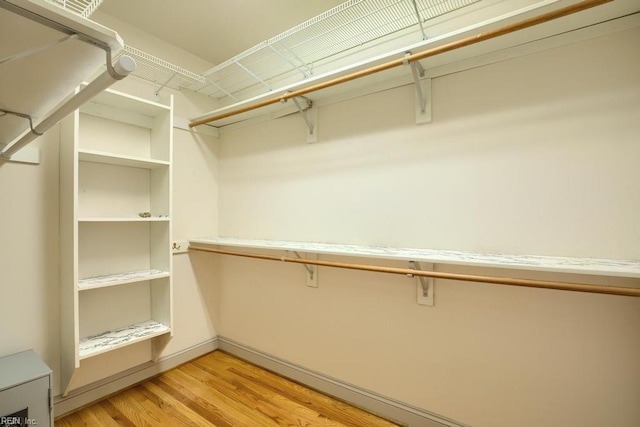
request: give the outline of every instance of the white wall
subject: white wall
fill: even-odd
[[[434,79],[433,84],[433,124],[414,126],[412,88],[405,87],[319,108],[319,143],[305,144],[305,123],[296,115],[224,133],[219,154],[219,231],[221,236],[409,247],[441,248],[483,252],[640,259],[640,168],[636,167],[640,152],[640,31],[636,29]],[[218,290],[220,294],[220,335],[309,368],[473,426],[603,426],[636,426],[640,424],[640,339],[640,301],[633,298],[505,287],[438,280],[435,307],[416,306],[414,280],[371,273],[320,269],[318,289],[305,287],[303,267],[220,256]],[[638,281],[519,272],[506,273],[528,277],[638,286]],[[487,273],[479,269],[464,268],[455,271]]]

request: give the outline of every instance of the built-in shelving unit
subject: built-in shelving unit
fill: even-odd
[[[210,237],[190,240],[191,245],[205,246],[209,245],[213,246],[294,251],[306,253],[413,261],[437,264],[450,264],[507,269],[511,269],[592,275],[640,278],[640,260],[626,260],[591,258],[522,255],[490,254],[445,250],[359,246],[355,245],[244,239],[217,237]]]
[[[73,387],[73,375],[81,366],[81,360],[110,352],[135,343],[150,342],[150,358],[157,358],[168,342],[172,332],[171,190],[172,126],[172,103],[164,105],[110,90],[100,94],[61,124],[60,175],[61,211],[62,361],[61,377],[64,395]]]

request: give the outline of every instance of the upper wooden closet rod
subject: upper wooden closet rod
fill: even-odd
[[[312,265],[378,272],[455,280],[506,285],[571,291],[640,297],[640,288],[617,287],[575,283],[499,277],[439,272],[400,268],[367,265],[298,258],[231,251],[194,245],[190,245],[188,250],[202,251],[235,256]]]
[[[493,30],[478,34],[418,53],[409,55],[375,66],[340,77],[290,92],[241,108],[193,122],[189,124],[191,128],[274,104],[281,102],[313,92],[383,71],[461,48],[537,25],[585,10],[614,0],[584,0],[584,1],[550,12]]]

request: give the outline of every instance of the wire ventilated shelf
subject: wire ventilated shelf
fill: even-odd
[[[202,76],[175,65],[126,44],[122,53],[132,57],[136,62],[137,66],[135,71],[131,74],[143,79],[159,85],[159,89],[166,87],[177,90],[186,89],[197,91],[208,85],[207,80]]]
[[[284,80],[302,80],[314,74],[314,68],[333,57],[346,54],[353,49],[407,29],[415,29],[418,42],[425,35],[424,24],[433,19],[477,2],[480,0],[350,0],[273,38],[269,39],[209,70],[204,75],[212,84],[200,91],[215,98],[223,98],[228,96],[237,101],[255,95],[256,91],[271,91]]]
[[[431,20],[473,4],[482,0],[349,0],[293,28],[265,41],[218,65],[201,75],[165,61],[126,44],[123,53],[135,58],[137,69],[131,74],[160,86],[158,91],[166,87],[177,90],[188,89],[228,103],[241,102],[258,95],[273,91],[292,83],[300,82],[314,75],[319,69],[331,66],[330,62],[336,58],[348,59],[353,52],[365,49],[376,41],[403,32],[409,32],[416,37],[412,42],[418,42],[424,38]],[[85,17],[89,17],[104,0],[46,0],[52,3]]]
[[[64,9],[75,13],[85,18],[90,17],[93,13],[100,5],[104,0],[47,0],[48,2],[56,5]]]

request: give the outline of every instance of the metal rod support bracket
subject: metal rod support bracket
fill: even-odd
[[[311,100],[305,97],[299,97],[289,98],[293,100],[293,101],[298,111],[301,115],[307,127],[307,142],[310,143],[317,142],[317,108],[314,108]],[[281,102],[286,103],[287,99],[282,99]],[[302,99],[302,103],[300,102],[298,98]]]
[[[411,278],[415,277],[418,279],[416,283],[417,303],[421,305],[434,306],[434,296],[435,286],[434,279],[430,277],[418,276],[411,274],[406,275]],[[426,271],[433,271],[434,268],[432,263],[426,263],[421,267],[420,263],[413,261],[409,261],[409,268],[413,270]]]
[[[166,82],[161,85],[154,93],[155,97],[159,97],[160,93],[160,91],[164,89],[178,74],[176,71],[170,78],[166,80]]]
[[[423,124],[432,122],[431,105],[431,78],[425,78],[426,72],[423,66],[417,60],[409,62],[408,57],[412,56],[411,52],[407,52],[403,61],[403,65],[410,65],[415,87],[415,114],[416,124]]]
[[[318,287],[318,283],[317,279],[318,273],[318,266],[306,264],[302,264],[305,269],[307,274],[306,281],[306,285],[310,287]],[[317,254],[306,254],[307,259],[317,260]],[[299,259],[304,259],[297,251],[293,251],[293,254]],[[285,251],[287,257],[290,251],[289,250]]]

